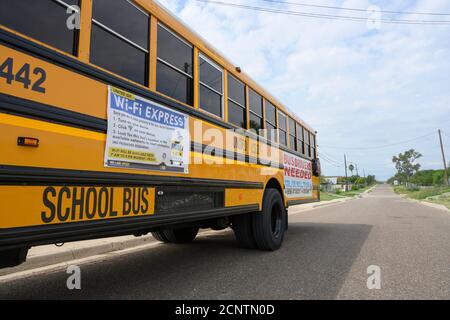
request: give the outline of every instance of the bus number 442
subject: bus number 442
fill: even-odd
[[[14,76],[13,68],[14,62],[13,58],[8,58],[0,65],[0,78],[5,78],[7,84],[12,84],[14,81],[22,83],[25,89],[29,89],[31,85],[31,90],[41,93],[45,93],[45,88],[42,86],[46,79],[46,72],[41,68],[37,67],[32,70],[34,75],[38,76],[37,80],[33,84],[30,78],[31,68],[29,64],[27,63],[22,66]]]

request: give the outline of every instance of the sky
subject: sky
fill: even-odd
[[[442,129],[447,161],[450,161],[450,25],[408,25],[335,20],[293,16],[230,7],[193,0],[158,0],[168,9],[221,52],[230,60],[316,130],[323,174],[329,176],[344,175],[344,153],[350,163],[357,164],[360,175],[374,174],[380,180],[384,180],[396,173],[391,157],[412,147],[424,155],[420,160],[423,169],[441,169],[443,165],[439,144],[437,129]],[[449,13],[445,16],[404,15],[381,13],[381,19],[450,20],[450,0],[413,1],[409,0],[381,1],[349,0],[345,1],[329,0],[283,0],[290,2],[365,9],[373,5],[384,11]],[[368,12],[348,11],[315,8],[257,0],[219,0],[226,2],[285,10],[337,15],[370,17]]]

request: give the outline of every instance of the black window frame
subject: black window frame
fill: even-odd
[[[296,124],[295,120],[291,117],[288,117],[287,123],[288,121],[289,140],[289,148],[294,151],[297,151],[298,147],[297,149],[296,129]],[[291,125],[293,125],[293,128],[291,128]],[[292,142],[292,138],[294,142],[293,144]]]
[[[243,109],[244,114],[244,118],[243,120],[244,126],[239,125],[235,123],[229,121],[230,117],[230,104],[228,103],[227,107],[228,109],[228,122],[232,123],[234,125],[244,129],[247,129],[247,118],[246,97],[247,99],[246,87],[245,83],[241,81],[232,75],[232,74],[228,73],[227,76],[227,95],[228,101],[239,107]],[[230,79],[233,79],[241,85],[242,85],[243,90],[244,94],[243,98],[244,100],[244,104],[242,104],[230,96],[230,90],[229,82],[230,84]]]
[[[149,86],[149,66],[150,44],[150,19],[151,15],[137,4],[130,0],[120,0],[126,2],[130,5],[134,7],[143,14],[147,16],[148,22],[148,27],[146,31],[147,44],[147,48],[144,48],[138,44],[131,40],[127,38],[123,35],[109,27],[105,25],[101,22],[95,19],[93,12],[92,15],[91,23],[106,32],[110,34],[119,40],[124,42],[145,54],[145,62],[144,69],[145,67],[144,76],[144,82],[142,83],[127,77],[111,70],[106,69],[112,72],[139,84],[145,86]],[[90,61],[92,61],[92,35],[94,28],[91,28],[91,41],[90,48],[91,46],[90,57]]]
[[[304,146],[305,151],[305,155],[309,158],[311,158],[310,138],[310,131],[305,128],[303,128],[304,132],[304,142],[305,148]]]
[[[298,123],[296,123],[296,131],[297,147],[297,151],[301,153],[303,155],[305,155],[305,151],[304,136],[304,128]]]
[[[159,51],[157,48],[157,64],[160,63],[178,73],[190,79],[191,86],[190,87],[190,91],[186,93],[187,98],[188,96],[188,101],[184,102],[177,99],[169,95],[171,97],[183,103],[193,106],[194,102],[194,58],[195,60],[194,53],[194,46],[186,40],[180,36],[174,31],[169,28],[162,23],[158,21],[157,26],[158,29],[157,32],[159,35],[159,27],[164,29],[173,36],[180,41],[191,48],[192,52],[191,71],[191,75],[190,73],[180,69],[169,62],[165,60],[159,56]],[[156,71],[156,88],[158,85],[158,74]],[[159,42],[156,47],[159,48]],[[159,41],[159,36],[156,40]]]
[[[284,113],[282,111],[278,110],[277,113],[278,132],[278,136],[279,142],[280,144],[287,147],[288,145],[288,132],[287,134],[288,126],[288,116]],[[280,118],[282,117],[284,117],[284,130],[283,128],[280,124]],[[281,139],[282,135],[284,138],[284,142],[283,144],[283,139]]]
[[[265,126],[266,136],[267,139],[275,142],[276,143],[278,142],[277,127],[277,109],[275,105],[269,101],[270,100],[265,99],[264,112],[265,117],[264,122]],[[267,112],[268,106],[273,107],[274,111],[274,115],[275,117],[273,124],[267,117]],[[273,140],[270,132],[270,134],[269,135],[269,130],[274,130],[275,136]]]
[[[252,129],[256,131],[258,135],[262,135],[262,129],[263,131],[265,127],[264,114],[264,100],[263,96],[258,93],[254,90],[252,88],[248,87],[249,112],[250,128],[248,129]],[[258,112],[254,110],[252,110],[252,102],[251,97],[252,99],[252,94],[253,94],[259,97],[260,107],[260,114],[258,114]],[[259,122],[261,123],[261,127],[257,130],[251,127],[251,122],[250,118],[253,116],[256,117],[260,120]]]
[[[311,156],[314,160],[316,157],[316,137],[314,133],[310,132],[310,142]]]
[[[198,58],[198,87],[199,92],[198,94],[199,104],[199,108],[205,112],[214,116],[224,119],[224,77],[225,71],[224,73],[224,68],[219,65],[206,55],[200,52],[199,51]],[[201,81],[201,60],[203,60],[222,73],[221,80],[221,84],[222,84],[221,88],[221,92],[220,92],[213,88],[209,85]],[[220,112],[221,112],[220,116],[209,111],[203,108],[202,109],[201,96],[201,88],[205,89],[215,94],[220,96],[221,105],[220,106]]]

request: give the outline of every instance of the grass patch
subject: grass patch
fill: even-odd
[[[337,199],[342,198],[342,196],[339,196],[335,194],[325,192],[321,192],[320,197],[320,201],[329,201]]]
[[[321,192],[320,199],[321,197],[321,201],[328,201],[336,199],[340,199],[348,197],[353,197],[362,193],[374,186],[369,186],[356,190],[354,190],[346,192],[340,192],[337,194],[333,193]]]
[[[399,187],[394,187],[394,191],[398,194],[405,194],[409,197],[413,199],[420,200],[424,200],[430,197],[434,197],[439,196],[446,193],[450,193],[450,187],[443,187],[445,186],[438,187],[426,188],[422,188],[418,190],[409,190],[407,189],[403,186],[397,186]]]
[[[430,202],[438,204],[443,205],[450,209],[450,196],[446,196],[442,195],[443,196],[438,196],[437,198],[431,199],[427,199],[428,202]]]

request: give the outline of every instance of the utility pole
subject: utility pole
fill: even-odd
[[[347,167],[347,163],[346,156],[344,153],[344,159],[345,175],[346,179],[345,184],[345,190],[347,193],[348,189],[348,180]]]
[[[441,150],[443,162],[444,164],[444,185],[448,185],[449,184],[448,177],[447,165],[445,157],[443,143],[441,134],[441,130],[439,129],[438,131],[440,143]]]
[[[356,175],[359,177],[358,167],[356,163],[355,165],[356,171]]]

